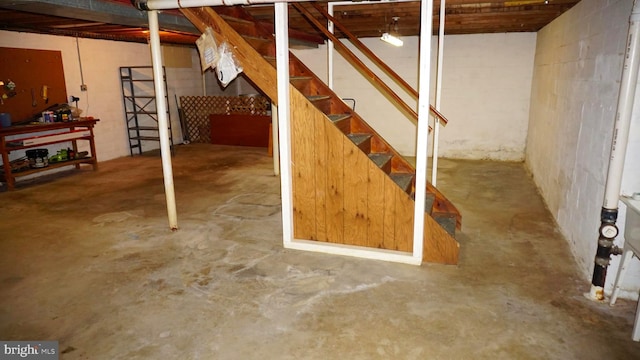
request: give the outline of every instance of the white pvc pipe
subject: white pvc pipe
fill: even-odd
[[[272,114],[271,112],[272,118],[272,152],[274,171],[274,175],[276,176],[280,175],[279,143],[278,130],[279,129],[278,124],[278,115],[277,106],[273,103],[271,104]]]
[[[236,0],[136,0],[136,7],[144,9],[153,10],[173,9],[208,6],[220,6],[243,5],[264,4],[266,3],[293,2],[312,1],[310,0]]]
[[[165,89],[163,82],[164,77],[163,73],[158,18],[157,11],[148,11],[148,16],[150,35],[150,43],[156,98],[156,106],[158,121],[161,156],[163,169],[164,183],[169,225],[172,230],[178,230],[176,204],[171,157],[171,150],[169,141],[167,109]]]
[[[413,242],[413,257],[422,259],[423,254],[424,238],[425,198],[426,197],[428,144],[430,106],[430,74],[431,52],[432,19],[433,9],[433,0],[421,0],[420,18],[421,16],[420,35],[419,86],[418,111],[417,139],[416,160],[416,183],[414,217]]]
[[[435,97],[435,107],[437,111],[440,111],[442,84],[444,41],[445,19],[445,14],[446,0],[441,0],[440,5],[439,26],[438,43],[437,66]],[[434,134],[432,160],[432,177],[431,182],[434,187],[436,186],[437,182],[438,156],[439,142],[440,120],[438,116],[434,116]]]
[[[610,160],[605,189],[605,194],[603,203],[603,207],[607,209],[617,209],[620,194],[622,178],[629,135],[629,131],[638,75],[640,60],[640,54],[638,54],[640,46],[640,4],[636,1],[634,5],[630,19],[630,26],[627,41],[627,47],[623,66],[623,70],[612,142]]]
[[[624,61],[614,129],[612,142],[610,159],[603,202],[603,208],[617,212],[619,200],[630,126],[640,62],[640,55],[638,51],[640,47],[640,4],[635,0],[631,16]],[[598,272],[606,274],[606,266],[603,270],[596,265],[588,298],[598,301],[604,300],[604,280],[595,281]],[[604,223],[601,221],[601,231]]]
[[[276,3],[274,7],[275,11],[276,58],[277,78],[277,94],[279,142],[280,146],[282,218],[283,228],[283,246],[288,247],[293,241],[293,204],[291,164],[290,104],[289,83],[289,49],[288,26],[288,7],[286,3]]]

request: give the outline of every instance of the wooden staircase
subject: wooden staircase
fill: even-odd
[[[412,252],[413,215],[415,186],[415,169],[357,114],[348,106],[294,55],[290,53],[290,82],[294,232],[294,238]],[[239,6],[227,7],[180,9],[201,32],[211,26],[218,42],[226,41],[234,47],[234,54],[243,67],[245,75],[267,96],[277,104],[275,57],[275,39],[269,30],[260,25]],[[428,183],[425,213],[424,261],[449,264],[457,264],[459,245],[455,239],[455,231],[461,227],[461,213],[435,188]]]

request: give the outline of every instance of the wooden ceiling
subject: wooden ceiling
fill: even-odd
[[[61,5],[52,0],[1,0],[0,5],[0,29],[8,30],[126,41],[147,42],[148,36],[145,14],[134,9],[129,0],[95,0],[91,3],[105,3],[99,10],[67,8],[74,5]],[[536,32],[580,1],[578,0],[446,0],[445,34],[467,34],[513,32]],[[334,6],[335,18],[358,37],[378,37],[384,32],[396,32],[402,36],[419,35],[420,1],[380,1],[372,4],[357,3]],[[162,31],[160,40],[170,44],[193,45],[199,34],[181,16],[178,11],[165,11],[160,15],[168,17],[167,21],[160,20]],[[289,28],[324,37],[298,12],[290,7]],[[245,8],[259,20],[273,23],[273,5],[252,5]],[[434,0],[434,32],[438,25],[440,0]],[[308,4],[303,4],[322,21],[326,21]],[[320,2],[326,10],[327,2]],[[393,25],[393,18],[397,18],[397,25]],[[337,31],[339,37],[345,36]]]

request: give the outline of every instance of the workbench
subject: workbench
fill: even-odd
[[[55,169],[66,166],[74,166],[79,169],[81,164],[91,164],[94,170],[98,170],[93,128],[100,119],[81,119],[76,121],[47,123],[41,123],[0,128],[0,153],[2,157],[3,171],[3,177],[9,190],[15,189],[15,178]],[[14,151],[29,149],[64,142],[71,142],[73,151],[78,155],[77,140],[85,140],[89,142],[90,154],[86,157],[52,163],[45,167],[28,169],[23,171],[12,172],[9,159],[9,154]],[[48,132],[42,136],[36,133]]]

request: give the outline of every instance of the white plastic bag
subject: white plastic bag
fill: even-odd
[[[233,80],[237,77],[237,75],[244,70],[236,60],[227,43],[225,42],[220,45],[218,50],[218,54],[219,58],[216,68],[216,72],[219,80],[223,87],[225,87]]]
[[[200,54],[201,66],[203,72],[210,67],[215,68],[219,60],[218,48],[211,28],[209,26],[196,41],[196,44]]]

